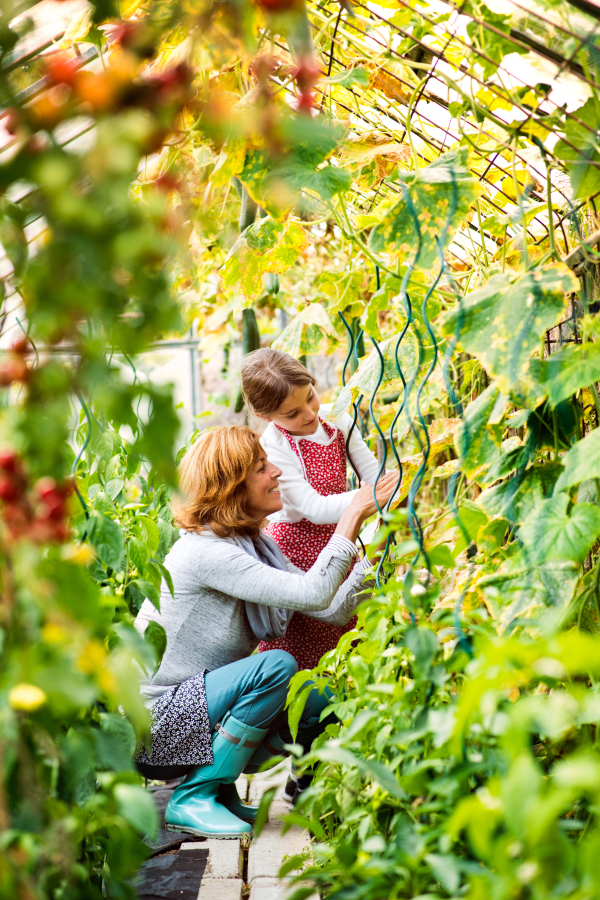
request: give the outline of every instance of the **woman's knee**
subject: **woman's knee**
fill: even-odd
[[[264,664],[265,668],[273,677],[277,677],[282,681],[289,682],[293,676],[297,673],[298,667],[294,658],[286,651],[279,649],[275,649],[267,651],[260,655],[266,657]]]

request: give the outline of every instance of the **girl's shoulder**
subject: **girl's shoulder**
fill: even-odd
[[[288,445],[288,442],[285,437],[273,422],[270,422],[260,437],[260,443],[264,450],[268,453],[268,449],[276,447],[284,447]]]

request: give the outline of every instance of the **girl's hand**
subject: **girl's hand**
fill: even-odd
[[[335,533],[340,534],[355,542],[363,522],[377,511],[373,496],[373,485],[363,485],[354,495],[351,502],[340,519]],[[376,488],[376,497],[380,507],[384,506],[394,491],[398,480],[398,473],[393,471],[387,473],[380,478]]]

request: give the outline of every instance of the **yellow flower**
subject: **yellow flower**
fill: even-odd
[[[37,686],[26,683],[20,683],[10,690],[8,698],[10,706],[14,709],[31,712],[37,709],[45,703],[47,699],[45,692]]]
[[[99,672],[98,681],[100,688],[107,694],[116,694],[118,689],[118,682],[113,673],[104,668]]]
[[[63,643],[67,641],[69,637],[69,635],[65,628],[54,622],[47,622],[42,628],[41,636],[45,643],[54,645]]]
[[[94,552],[90,546],[84,544],[78,545],[71,543],[63,546],[61,550],[61,557],[65,560],[80,565],[85,566],[89,564],[94,560],[95,556]]]
[[[106,651],[102,643],[96,639],[91,639],[84,647],[77,661],[77,666],[80,671],[90,675],[99,672],[102,668],[106,659]]]

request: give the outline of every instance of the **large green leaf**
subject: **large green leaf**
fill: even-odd
[[[89,541],[104,564],[120,572],[125,548],[125,544],[123,532],[119,524],[96,510],[91,510],[86,524],[87,536]]]
[[[129,562],[136,568],[139,575],[144,576],[146,572],[146,568],[149,560],[150,552],[142,540],[138,538],[132,537],[128,543]]]
[[[592,96],[585,104],[566,118],[565,139],[557,142],[553,153],[559,158],[565,161],[575,197],[584,199],[600,191],[600,155],[598,151],[597,131],[600,126],[600,101]]]
[[[323,271],[317,278],[314,285],[317,290],[317,296],[326,300],[328,314],[339,320],[338,313],[342,312],[346,317],[352,318],[361,316],[365,308],[365,299],[364,295],[365,283],[365,274],[364,270],[346,272],[342,271]]]
[[[331,320],[321,304],[313,303],[305,307],[287,326],[281,334],[272,344],[273,348],[289,353],[293,357],[298,358],[303,355],[313,355],[318,354],[329,355],[340,345],[339,337]]]
[[[600,429],[595,429],[574,445],[561,459],[564,469],[559,478],[556,485],[556,491],[561,491],[574,485],[579,484],[587,479],[600,477]]]
[[[600,342],[591,344],[579,345],[567,345],[561,348],[558,352],[551,355],[543,362],[539,379],[547,390],[549,400],[552,406],[556,407],[560,402],[569,398],[578,390],[600,380]]]
[[[243,169],[239,176],[253,200],[276,219],[283,219],[293,207],[300,191],[304,189],[315,192],[324,200],[329,200],[337,193],[348,190],[351,184],[351,175],[347,170],[324,162],[336,147],[343,136],[343,127],[333,126],[325,117],[282,120],[280,127],[285,151],[274,159],[265,148],[248,149]]]
[[[519,530],[519,537],[522,541],[532,562],[538,564],[549,560],[564,559],[580,563],[584,560],[600,532],[600,508],[589,503],[577,503],[569,513],[570,500],[567,494],[561,493],[544,501],[534,508]]]
[[[454,232],[466,215],[478,196],[478,181],[471,173],[466,163],[467,154],[466,150],[453,150],[443,154],[428,166],[411,173],[402,172],[400,176],[405,185],[419,222],[418,230],[410,208],[404,197],[391,209],[371,233],[369,240],[370,248],[375,252],[383,252],[397,255],[402,259],[415,257],[415,265],[423,271],[439,266],[440,242],[445,249]]]
[[[481,506],[490,518],[506,518],[512,523],[518,524],[524,521],[534,508],[551,494],[560,471],[560,463],[547,463],[543,465],[534,465],[521,474],[517,473],[514,477],[483,491],[477,499],[477,503]]]
[[[411,668],[416,678],[422,680],[427,677],[436,654],[438,643],[436,635],[430,628],[413,626],[407,629],[404,640],[406,646],[413,656],[411,664]]]
[[[167,647],[167,633],[163,626],[153,620],[150,620],[143,634],[144,639],[153,649],[156,659],[154,672],[158,671],[163,657]]]
[[[242,305],[246,307],[263,291],[263,275],[270,273],[280,274],[286,271],[295,263],[299,256],[311,243],[309,236],[297,222],[289,221],[284,225],[275,221],[269,217],[265,217],[247,228],[238,239],[230,251],[224,264],[220,271],[225,297],[241,297]]]
[[[480,579],[477,586],[483,593],[488,607],[497,623],[498,631],[503,632],[517,619],[530,618],[547,608],[565,609],[573,596],[579,573],[577,565],[571,561],[549,561],[541,565],[531,565],[525,553],[520,553],[505,562],[496,573]]]
[[[135,517],[134,526],[145,545],[151,556],[158,550],[159,542],[159,532],[157,523],[148,515],[142,514]]]
[[[100,729],[94,732],[94,737],[97,763],[99,769],[119,771],[133,768],[132,760],[135,749],[136,741],[135,733],[129,721],[124,715],[112,713],[100,713]]]
[[[499,391],[496,385],[492,383],[486,390],[467,406],[462,423],[457,431],[456,446],[463,469],[468,477],[474,477],[488,467],[498,455],[502,433],[502,426],[495,420],[505,412],[506,398]]]
[[[157,555],[162,561],[164,558],[174,544],[180,537],[178,529],[173,526],[167,521],[159,516],[157,522],[159,533],[159,546],[157,551]]]
[[[579,289],[578,280],[566,265],[561,263],[545,265],[516,277],[505,274],[496,274],[482,287],[467,295],[460,309],[457,305],[444,314],[440,323],[442,333],[449,338],[457,335],[461,348],[480,360],[488,373],[494,377],[500,390],[507,394],[521,382],[527,379],[530,359],[546,330],[558,322],[566,309],[567,301],[565,294]]]
[[[156,837],[159,823],[158,811],[151,794],[140,785],[128,784],[117,784],[114,789],[114,795],[117,802],[119,814],[133,827],[142,835],[146,835],[152,839]]]

